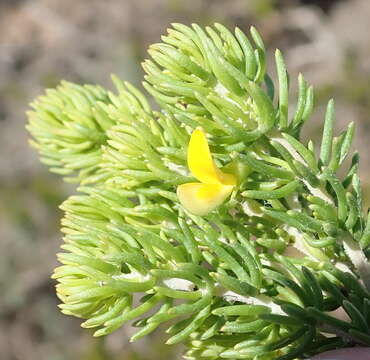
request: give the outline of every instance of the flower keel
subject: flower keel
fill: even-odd
[[[188,183],[180,185],[177,189],[177,193],[179,200],[183,207],[193,214],[201,216],[206,215],[224,202],[231,193],[236,183],[235,175],[222,172],[216,165],[212,157],[206,137],[205,133],[200,129],[196,129],[192,134],[189,144],[187,158],[189,168],[193,176],[201,182],[197,183]]]

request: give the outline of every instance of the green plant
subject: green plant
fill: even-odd
[[[142,63],[147,74],[143,85],[159,104],[161,111],[153,110],[142,93],[130,84],[113,77],[117,95],[93,85],[82,86],[65,82],[41,96],[32,104],[27,128],[34,138],[32,143],[51,170],[78,184],[78,192],[63,203],[62,231],[65,237],[58,259],[63,264],[54,271],[62,313],[86,319],[81,326],[96,329],[95,336],[107,335],[129,321],[138,329],[132,340],[141,338],[170,320],[168,344],[183,342],[188,346],[185,359],[294,359],[312,355],[328,349],[359,345],[370,345],[370,271],[365,252],[370,242],[370,221],[363,215],[358,167],[358,153],[353,154],[346,176],[339,177],[338,172],[349,152],[354,132],[353,123],[337,137],[333,136],[334,118],[333,100],[328,104],[319,156],[312,141],[305,142],[300,139],[300,131],[314,109],[314,92],[301,75],[298,80],[299,92],[295,111],[289,112],[289,79],[281,53],[276,51],[277,89],[265,69],[265,49],[261,37],[253,27],[250,33],[252,42],[237,28],[233,34],[220,24],[204,28],[174,24],[161,43],[149,47],[151,59]],[[200,182],[195,184],[187,165]],[[207,159],[203,165],[196,162],[200,159]]]

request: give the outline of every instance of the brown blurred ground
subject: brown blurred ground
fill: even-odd
[[[129,346],[127,340],[128,327],[110,336],[104,341],[93,339],[88,331],[80,329],[79,321],[59,314],[50,274],[56,264],[55,256],[62,239],[57,231],[61,214],[56,207],[72,190],[40,165],[35,154],[27,145],[27,135],[24,129],[26,105],[46,87],[55,86],[62,78],[77,82],[97,83],[110,87],[109,74],[114,73],[139,85],[143,74],[139,64],[145,57],[148,44],[158,41],[171,22],[210,24],[215,21],[247,30],[251,24],[255,24],[264,37],[272,56],[275,46],[283,50],[291,75],[292,89],[296,88],[296,76],[303,71],[307,80],[315,85],[317,109],[314,122],[306,131],[313,137],[319,136],[325,102],[331,97],[335,97],[337,106],[338,130],[353,119],[357,125],[356,145],[362,156],[361,169],[365,190],[370,186],[370,36],[370,0],[284,0],[280,1],[266,0],[78,0],[0,0],[0,255],[0,360],[56,360],[177,359],[181,350],[163,345],[159,334]],[[366,190],[367,205],[370,192]]]

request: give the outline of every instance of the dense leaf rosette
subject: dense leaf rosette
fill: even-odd
[[[233,33],[220,24],[206,28],[174,24],[161,43],[150,47],[151,60],[143,62],[146,74],[144,86],[161,107],[160,111],[153,110],[141,92],[136,88],[113,77],[118,93],[112,93],[95,86],[82,86],[65,83],[36,100],[30,113],[28,127],[43,161],[55,172],[70,176],[80,185],[78,192],[63,203],[62,231],[65,235],[62,253],[57,256],[62,265],[53,272],[63,313],[84,318],[83,327],[96,329],[95,336],[107,335],[128,322],[139,329],[131,340],[145,336],[162,324],[167,326],[168,344],[187,343],[186,359],[250,359],[259,360],[304,358],[324,350],[358,344],[370,345],[370,268],[365,254],[370,242],[370,223],[363,213],[357,154],[353,155],[348,170],[339,172],[349,153],[354,131],[353,123],[338,136],[334,136],[334,103],[329,102],[325,119],[322,141],[318,152],[312,141],[305,142],[300,139],[300,131],[313,111],[313,88],[299,75],[297,106],[289,106],[288,76],[281,53],[276,51],[277,87],[266,72],[264,43],[253,27],[249,38],[238,28]]]

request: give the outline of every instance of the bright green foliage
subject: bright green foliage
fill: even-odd
[[[132,340],[145,336],[161,325],[167,326],[168,344],[187,343],[186,359],[251,359],[258,360],[303,358],[328,349],[359,344],[370,346],[370,268],[364,252],[370,243],[370,221],[363,215],[358,166],[358,154],[354,154],[345,176],[339,177],[338,172],[348,154],[354,133],[353,123],[339,137],[334,137],[334,103],[329,101],[319,156],[312,141],[302,142],[299,132],[313,111],[313,90],[301,75],[298,80],[299,93],[295,108],[290,107],[288,78],[282,54],[276,51],[277,87],[265,72],[265,48],[260,36],[253,27],[249,38],[237,28],[233,33],[220,24],[207,28],[174,24],[161,44],[150,46],[151,59],[142,64],[147,74],[144,86],[161,107],[160,111],[153,111],[142,93],[131,85],[114,78],[117,95],[93,85],[82,86],[66,83],[35,100],[28,127],[43,161],[61,175],[72,175],[79,184],[78,195],[71,196],[61,207],[66,212],[61,225],[65,243],[58,257],[63,265],[57,268],[53,276],[58,281],[57,290],[63,313],[84,318],[83,328],[96,328],[95,336],[106,335],[128,322],[139,329]],[[176,186],[193,180],[186,165],[186,149],[192,131],[199,126],[208,134],[212,153],[219,168],[225,165],[238,177],[239,182],[230,198],[216,210],[203,217],[194,216],[181,207],[176,195]],[[336,308],[348,314],[345,320],[337,318]]]
[[[92,173],[101,173],[100,167],[102,151],[101,147],[107,140],[106,131],[115,124],[102,109],[103,105],[110,102],[107,91],[101,87],[88,85],[82,86],[63,81],[56,89],[50,89],[46,91],[46,95],[38,98],[31,104],[33,111],[28,112],[29,122],[27,128],[36,140],[30,143],[39,150],[41,161],[49,166],[51,171],[63,175],[75,175],[75,177],[66,178],[67,181],[86,183],[96,182],[97,178],[91,178]]]

